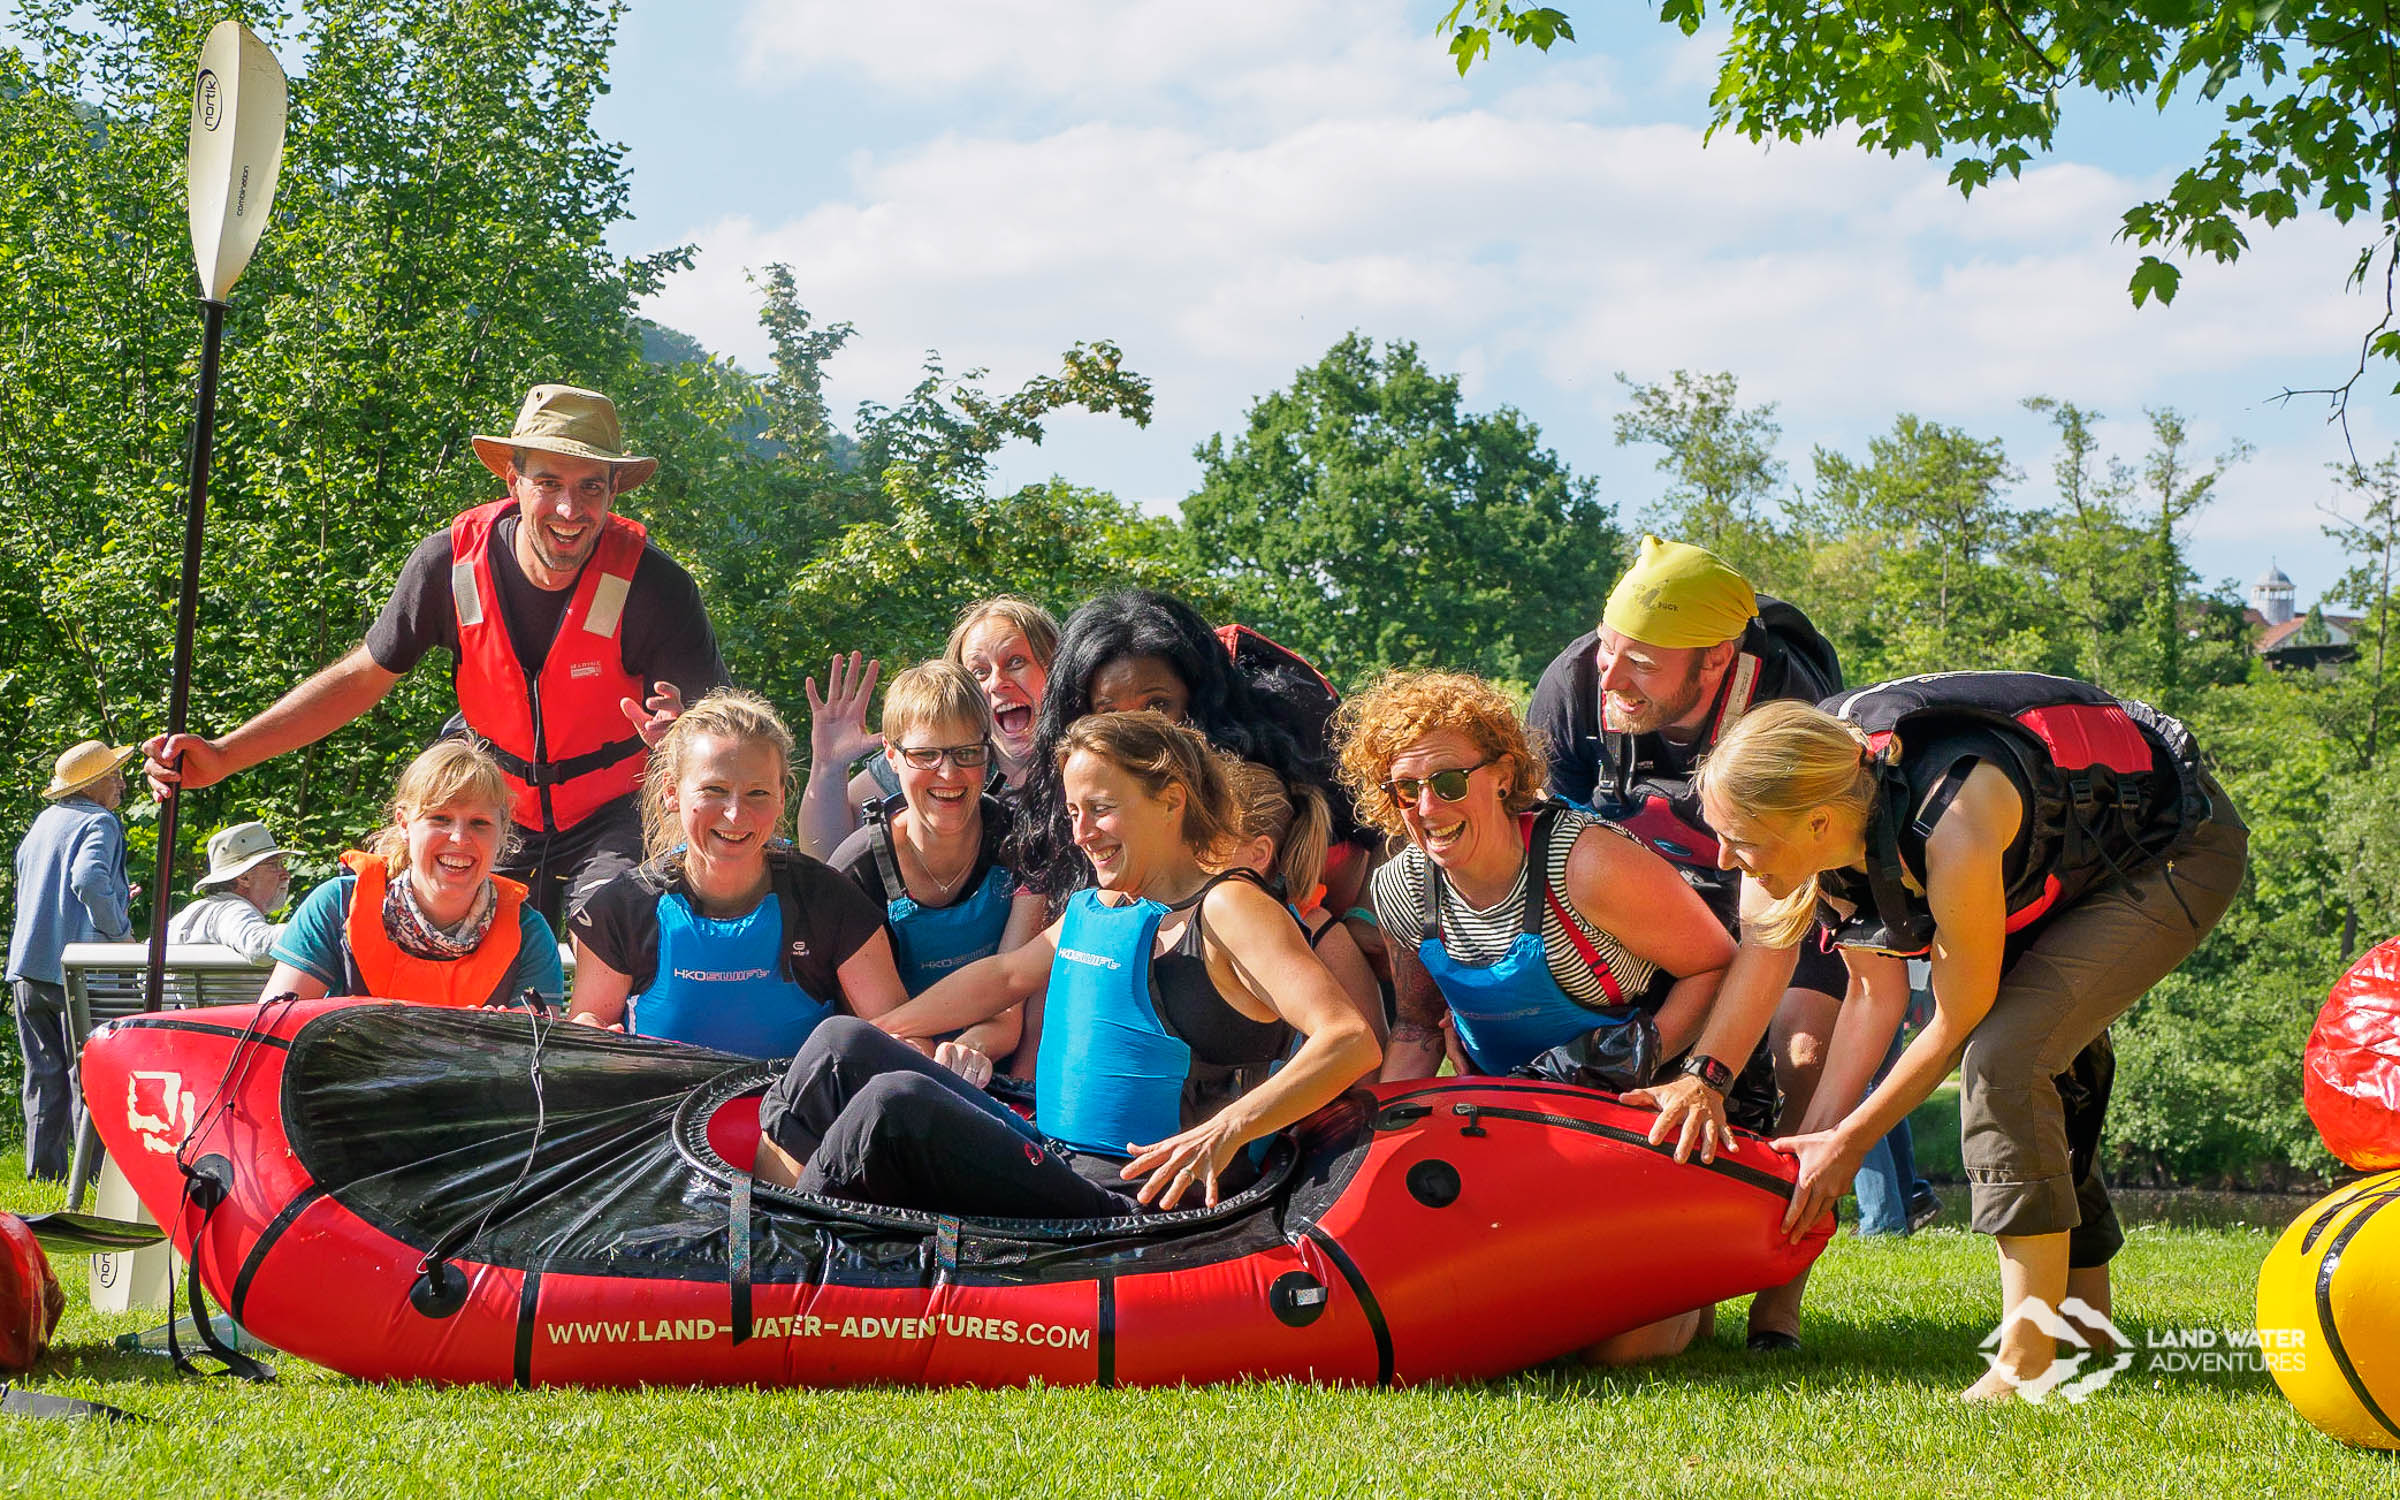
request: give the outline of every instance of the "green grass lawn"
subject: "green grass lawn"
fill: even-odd
[[[1965,1409],[1952,1397],[1983,1370],[1975,1347],[1998,1317],[1989,1243],[1940,1226],[1900,1244],[1838,1237],[1815,1274],[1805,1351],[1766,1360],[1740,1350],[1738,1314],[1725,1316],[1716,1344],[1634,1374],[1555,1367],[1488,1384],[1391,1392],[1270,1384],[1182,1390],[489,1392],[359,1384],[285,1359],[278,1387],[176,1379],[163,1361],[114,1352],[109,1340],[158,1316],[97,1317],[84,1302],[81,1263],[66,1266],[73,1301],[54,1350],[27,1383],[114,1404],[158,1420],[133,1428],[0,1419],[0,1492],[74,1496],[234,1490],[246,1494],[695,1494],[734,1490],[792,1494],[1427,1495],[1686,1494],[1896,1496],[2357,1496],[2400,1494],[2400,1457],[2344,1448],[2310,1429],[2262,1374],[2158,1377],[2137,1366],[2085,1404]],[[2152,1328],[2250,1326],[2254,1277],[2273,1232],[2136,1227],[2119,1263],[2119,1321],[2139,1343]],[[23,1184],[10,1164],[0,1178],[0,1206],[29,1211],[56,1205],[56,1192]]]

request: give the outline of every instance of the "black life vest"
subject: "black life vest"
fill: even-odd
[[[1754,704],[1782,699],[1815,702],[1843,687],[1838,655],[1798,607],[1761,595],[1759,616],[1749,624],[1698,739],[1688,747],[1671,747],[1657,733],[1636,735],[1607,731],[1593,653],[1587,651],[1580,676],[1589,674],[1588,720],[1596,737],[1600,766],[1591,809],[1634,834],[1640,842],[1673,863],[1719,914],[1730,919],[1738,903],[1738,873],[1719,870],[1717,841],[1702,812],[1693,779],[1700,759]]]
[[[1916,957],[1930,950],[1935,924],[1923,888],[1926,840],[1976,763],[1989,762],[2008,775],[2024,802],[2025,816],[2004,861],[2006,931],[2019,942],[2110,874],[2131,874],[2160,855],[2204,820],[2208,805],[2196,742],[2182,723],[2140,702],[2120,699],[2079,680],[2023,672],[1969,671],[1907,677],[1827,698],[1819,707],[1862,728],[1879,752],[1897,735],[1898,760],[1886,763],[1867,829],[1867,869],[1823,872],[1821,889],[1853,906],[1846,918],[1828,907],[1823,917],[1839,945]]]
[[[1349,793],[1332,772],[1336,757],[1332,749],[1332,719],[1342,699],[1328,678],[1304,656],[1245,624],[1219,625],[1214,634],[1226,650],[1237,675],[1246,683],[1259,710],[1291,732],[1304,758],[1303,775],[1326,795],[1333,822],[1334,862],[1339,863],[1341,844],[1367,842]]]

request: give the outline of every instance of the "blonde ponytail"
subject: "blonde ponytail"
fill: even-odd
[[[1898,755],[1896,736],[1878,752],[1858,727],[1799,701],[1775,701],[1753,708],[1743,716],[1703,761],[1694,782],[1701,795],[1779,825],[1791,825],[1820,808],[1863,824],[1872,809],[1878,783],[1877,765]],[[1815,919],[1821,889],[1814,873],[1798,888],[1777,902],[1752,926],[1758,937],[1773,948],[1795,947],[1806,936]]]
[[[1322,790],[1308,783],[1289,784],[1263,764],[1228,757],[1227,776],[1234,798],[1236,831],[1242,841],[1266,837],[1274,847],[1274,869],[1291,903],[1305,903],[1321,882],[1329,849],[1332,824],[1330,805]]]

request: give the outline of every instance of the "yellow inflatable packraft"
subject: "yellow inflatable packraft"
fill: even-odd
[[[2257,1298],[2261,1347],[2274,1378],[2288,1399],[2315,1426],[2346,1443],[2400,1450],[2400,1170],[2377,1175],[2333,1193],[2300,1215],[2282,1236],[2261,1267]]]

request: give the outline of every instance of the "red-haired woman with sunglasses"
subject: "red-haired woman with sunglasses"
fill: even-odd
[[[1522,1071],[1595,1082],[1587,1058],[1619,1063],[1675,1057],[1693,1042],[1735,948],[1723,927],[1669,864],[1609,822],[1538,796],[1544,761],[1510,702],[1489,684],[1466,674],[1416,671],[1392,674],[1342,705],[1337,722],[1342,771],[1362,818],[1407,843],[1373,878],[1373,900],[1393,964],[1397,1003],[1381,1076],[1388,1081],[1432,1076],[1443,1060],[1445,1018],[1472,1068],[1494,1075]],[[1612,1340],[1595,1357],[1619,1360],[1678,1352],[1697,1327],[1695,1314]],[[1638,1074],[1609,1080],[1620,1089],[1651,1081]]]

